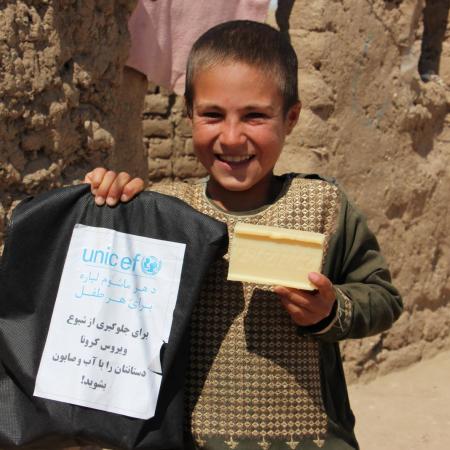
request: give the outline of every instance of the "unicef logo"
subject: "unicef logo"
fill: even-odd
[[[153,276],[157,275],[160,271],[162,266],[162,261],[157,258],[153,256],[149,256],[142,259],[141,264],[141,268],[143,273]]]
[[[88,248],[82,248],[81,258],[84,263],[88,263],[96,267],[107,266],[114,268],[119,271],[132,272],[136,273],[140,268],[143,274],[151,276],[156,276],[160,271],[162,267],[162,261],[154,256],[149,256],[147,257],[137,252],[134,256],[122,256],[108,245],[106,249]]]

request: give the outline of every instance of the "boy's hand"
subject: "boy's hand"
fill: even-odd
[[[86,174],[84,182],[91,184],[91,190],[95,197],[95,203],[100,206],[104,205],[105,203],[109,206],[115,206],[119,201],[126,202],[130,200],[144,189],[144,181],[140,178],[132,178],[127,172],[121,172],[117,174],[113,171],[109,171],[104,168],[97,168]]]
[[[302,326],[307,326],[314,325],[330,315],[336,298],[332,283],[327,277],[319,273],[311,272],[308,276],[309,280],[317,287],[317,291],[312,291],[301,290],[279,286],[274,287],[274,292],[280,296],[282,304],[296,324]]]

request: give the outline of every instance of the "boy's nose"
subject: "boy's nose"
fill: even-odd
[[[219,140],[221,145],[228,147],[234,147],[241,146],[246,143],[246,138],[244,133],[240,124],[235,122],[224,122],[221,132]]]

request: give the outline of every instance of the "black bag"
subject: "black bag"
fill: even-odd
[[[144,192],[127,204],[120,204],[113,208],[96,206],[87,184],[50,192],[23,202],[15,209],[7,234],[0,269],[0,448],[46,448],[94,444],[110,448],[133,449],[183,449],[183,415],[184,409],[183,386],[188,353],[188,326],[193,305],[198,295],[203,276],[213,261],[225,253],[228,245],[226,226],[200,213],[176,198],[150,192]],[[177,300],[169,339],[161,351],[162,382],[154,418],[143,420],[33,396],[36,377],[48,330],[72,231],[76,223],[97,227],[101,227],[136,235],[186,244],[186,248]]]

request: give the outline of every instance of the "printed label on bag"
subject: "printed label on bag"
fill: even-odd
[[[154,417],[162,377],[160,361],[161,346],[168,341],[179,287],[185,248],[185,244],[147,238],[106,229],[77,224],[74,228],[62,274],[49,329],[37,376],[34,395],[45,398],[102,410],[142,419]]]

